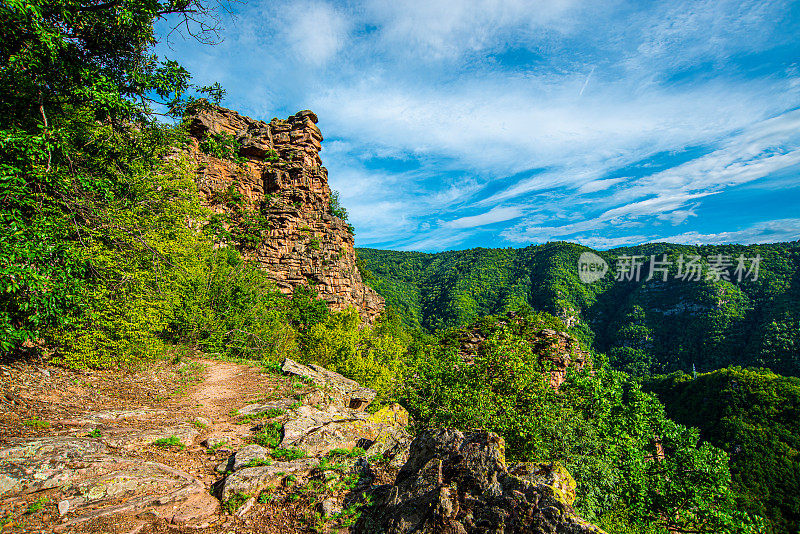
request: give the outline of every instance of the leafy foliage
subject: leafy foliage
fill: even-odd
[[[699,439],[699,432],[670,421],[655,396],[646,393],[625,374],[600,365],[580,373],[573,371],[557,393],[549,384],[546,365],[530,340],[533,333],[559,325],[558,320],[540,312],[519,324],[483,322],[487,340],[472,364],[458,355],[455,332],[443,334],[438,343],[427,347],[426,357],[420,358],[403,392],[418,422],[462,428],[485,427],[505,437],[508,457],[515,460],[563,463],[579,483],[577,508],[585,517],[648,532],[756,532],[758,527],[745,515],[734,511],[726,454]]]
[[[768,521],[769,532],[796,532],[800,526],[800,460],[797,452],[800,448],[800,379],[783,377],[764,369],[744,369],[738,366],[698,375],[694,380],[690,375],[678,373],[646,380],[646,388],[656,392],[667,408],[667,413],[676,420],[699,428],[704,439],[730,453],[733,484],[737,497],[737,508],[765,517]]]
[[[684,246],[659,243],[599,252],[571,243],[550,243],[521,249],[475,249],[434,254],[358,249],[359,258],[376,279],[369,282],[389,304],[405,316],[408,326],[421,326],[431,332],[443,327],[462,326],[480,316],[517,309],[526,305],[576,323],[572,331],[584,342],[609,355],[612,365],[635,375],[696,369],[705,371],[733,364],[762,366],[787,375],[800,375],[800,248],[797,243],[765,245]],[[616,282],[611,275],[589,285],[578,280],[578,258],[582,252],[594,252],[606,260],[613,270],[619,256],[698,255],[704,258],[718,254],[762,258],[758,279],[682,281],[675,279],[675,264],[666,283],[657,277],[647,281],[647,265],[639,282]]]
[[[334,216],[340,219],[347,224],[347,228],[350,234],[354,234],[355,232],[354,226],[348,222],[348,213],[345,207],[340,202],[340,196],[339,192],[334,190],[335,191],[331,191],[329,207],[329,213]]]
[[[181,145],[181,130],[154,123],[151,106],[156,100],[177,114],[188,101],[189,74],[176,63],[151,56],[154,20],[171,15],[194,18],[209,10],[201,1],[163,2],[139,0],[108,2],[13,0],[0,4],[0,21],[5,31],[0,43],[0,328],[0,352],[9,352],[27,341],[43,341],[57,347],[63,362],[76,365],[127,362],[159,350],[155,335],[163,325],[162,312],[168,304],[171,281],[184,259],[195,253],[195,234],[186,221],[198,215],[198,206],[184,161],[165,162],[168,152]]]

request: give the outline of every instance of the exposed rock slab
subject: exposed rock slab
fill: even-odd
[[[300,477],[307,475],[310,471],[319,465],[319,460],[315,458],[306,458],[297,460],[284,462],[280,461],[268,466],[251,467],[242,469],[226,477],[222,485],[221,498],[224,501],[238,493],[253,496],[269,486],[276,486],[288,475],[294,475]]]
[[[412,442],[409,459],[398,474],[395,484],[375,492],[375,504],[364,512],[354,529],[356,533],[380,533],[392,534],[444,532],[470,534],[486,533],[599,534],[603,531],[577,516],[571,506],[574,499],[574,482],[566,471],[550,466],[514,466],[520,476],[510,473],[505,462],[503,440],[495,434],[484,431],[463,433],[452,429],[434,429],[422,433]]]
[[[296,413],[296,417],[289,420],[284,426],[284,435],[281,443],[281,447],[297,447],[311,455],[322,455],[334,449],[345,448],[350,449],[357,446],[370,446],[376,443],[393,443],[400,440],[396,437],[404,434],[409,423],[409,416],[406,410],[394,403],[373,414],[332,406],[323,411],[311,406],[301,406]]]
[[[286,358],[282,364],[281,368],[283,372],[309,380],[319,387],[329,392],[341,405],[354,410],[362,410],[373,400],[376,394],[374,390],[362,386],[356,382],[341,375],[314,364],[307,366]]]
[[[252,462],[261,460],[265,461],[270,458],[268,450],[261,446],[256,444],[252,444],[242,448],[233,454],[226,460],[222,462],[217,466],[216,470],[221,473],[232,472],[243,468]]]
[[[32,491],[59,488],[59,510],[70,514],[69,520],[59,527],[63,528],[101,516],[134,511],[148,511],[169,521],[199,526],[207,523],[216,512],[219,503],[206,491],[202,483],[188,474],[159,463],[104,454],[105,446],[98,440],[76,438],[68,436],[59,436],[27,442],[0,451],[0,479],[6,492]]]
[[[166,439],[173,437],[177,438],[181,445],[186,446],[192,445],[199,432],[195,427],[186,424],[146,430],[136,430],[126,431],[103,438],[104,443],[116,449],[133,449],[151,445],[157,440]]]

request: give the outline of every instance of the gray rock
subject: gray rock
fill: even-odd
[[[321,514],[325,517],[331,517],[341,512],[342,508],[341,504],[337,500],[332,498],[328,498],[323,500],[320,504],[319,508]]]
[[[333,398],[342,406],[356,410],[363,410],[374,398],[377,392],[362,386],[356,382],[336,373],[317,365],[305,366],[287,358],[282,365],[283,372],[308,379],[318,386],[328,390]]]
[[[255,495],[268,486],[276,486],[288,475],[294,475],[300,477],[304,477],[313,469],[319,465],[319,460],[315,458],[307,458],[288,462],[275,462],[269,466],[244,468],[227,476],[222,484],[221,497],[223,502],[235,494],[240,493],[250,495]]]
[[[251,497],[237,510],[235,515],[240,518],[244,517],[251,509],[255,502],[255,497]]]
[[[7,492],[30,491],[59,487],[63,497],[58,504],[59,514],[72,513],[73,518],[57,527],[61,529],[102,516],[133,512],[139,513],[149,512],[169,520],[179,515],[187,525],[206,523],[217,511],[218,501],[210,496],[201,482],[188,474],[162,464],[106,454],[104,444],[97,440],[64,436],[57,436],[20,443],[0,451],[0,480],[6,480]]]
[[[269,451],[260,445],[252,444],[241,449],[230,456],[227,460],[222,462],[217,466],[216,470],[221,473],[232,472],[240,469],[257,460],[269,460]]]
[[[575,484],[568,472],[556,464],[515,464],[513,473],[506,468],[503,439],[491,432],[479,431],[464,433],[451,429],[431,429],[420,434],[411,444],[409,459],[401,469],[393,486],[377,488],[374,492],[374,504],[363,512],[354,529],[355,533],[373,533],[396,534],[417,533],[430,534],[444,532],[470,534],[488,533],[505,534],[541,533],[546,534],[602,534],[601,530],[575,515],[572,506],[575,496]]]
[[[202,446],[212,449],[218,449],[227,443],[227,439],[220,435],[216,434],[212,434],[203,440],[201,443]]]
[[[197,417],[193,420],[196,425],[206,429],[211,427],[211,423],[208,419],[201,417]]]
[[[248,405],[238,410],[237,411],[239,415],[256,415],[275,409],[286,410],[287,408],[293,401],[287,399],[283,402],[259,404],[254,404]]]
[[[160,428],[148,430],[133,430],[129,432],[124,432],[103,437],[103,442],[116,449],[135,449],[150,445],[154,442],[161,439],[168,439],[175,436],[183,446],[188,446],[193,444],[196,437],[200,434],[198,430],[189,424],[183,424],[174,426]]]
[[[312,455],[320,455],[337,448],[354,448],[365,441],[372,444],[396,441],[391,436],[402,434],[409,423],[409,416],[405,409],[394,403],[373,414],[330,405],[326,410],[320,410],[311,406],[301,406],[296,412],[296,418],[291,419],[284,424],[281,446],[299,448]]]

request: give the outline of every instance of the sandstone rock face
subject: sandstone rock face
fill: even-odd
[[[409,459],[400,471],[394,485],[375,490],[375,504],[363,513],[353,532],[364,534],[378,532],[389,534],[414,533],[484,533],[601,534],[601,530],[578,517],[572,509],[575,483],[566,471],[556,466],[528,464],[508,469],[505,461],[503,439],[486,430],[464,433],[451,429],[432,429],[424,432],[412,441]]]
[[[283,293],[290,294],[300,285],[315,284],[321,297],[336,311],[354,306],[365,320],[372,322],[384,308],[384,299],[363,283],[356,264],[353,236],[345,222],[330,213],[331,190],[328,185],[326,168],[322,166],[319,154],[323,137],[316,125],[318,117],[311,111],[302,111],[284,120],[274,119],[268,123],[249,118],[227,109],[210,105],[199,108],[189,119],[190,132],[194,140],[193,154],[198,164],[198,186],[204,202],[217,213],[232,215],[235,210],[230,204],[230,193],[240,194],[244,209],[249,213],[261,215],[268,226],[267,235],[246,247],[238,247],[249,257],[257,261],[269,274]],[[203,141],[223,133],[236,139],[239,161],[219,158],[203,152],[200,148]]]

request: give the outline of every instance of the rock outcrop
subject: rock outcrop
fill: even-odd
[[[337,400],[339,404],[355,410],[363,409],[377,396],[375,391],[364,387],[356,382],[336,373],[314,364],[307,366],[286,358],[282,364],[281,370],[285,373],[300,377],[313,383],[326,391]]]
[[[217,514],[219,502],[210,495],[202,482],[182,471],[160,463],[118,456],[100,440],[67,436],[55,436],[27,442],[0,450],[0,493],[32,493],[52,489],[58,496],[58,508],[61,515],[71,512],[70,519],[53,529],[59,531],[102,517],[128,513],[149,513],[174,524],[202,527],[208,526]]]
[[[524,327],[526,319],[514,312],[509,312],[493,326],[514,328],[527,340],[539,356],[540,361],[546,364],[550,377],[550,386],[558,390],[566,377],[567,369],[572,368],[581,371],[590,361],[590,354],[581,348],[578,340],[567,333],[548,328],[529,330]],[[459,354],[466,363],[471,364],[475,358],[483,349],[483,345],[490,333],[485,330],[483,325],[479,323],[462,331],[459,338]]]
[[[575,482],[566,470],[557,465],[539,464],[506,465],[503,440],[494,433],[482,431],[464,433],[451,429],[435,429],[422,432],[411,444],[410,457],[399,473],[394,484],[376,489],[374,505],[364,511],[354,530],[362,534],[380,532],[386,534],[422,533],[483,534],[487,533],[600,534],[601,530],[577,516],[571,506],[575,498]]]
[[[336,311],[354,306],[365,320],[373,321],[384,308],[384,299],[363,283],[356,264],[353,235],[348,224],[330,212],[331,192],[319,154],[323,137],[317,126],[317,116],[311,111],[302,111],[284,120],[272,119],[269,123],[249,118],[227,109],[210,105],[200,105],[188,118],[189,130],[193,139],[192,153],[198,164],[198,187],[203,200],[215,213],[228,219],[219,221],[225,232],[234,224],[247,230],[249,236],[230,240],[267,272],[282,292],[290,294],[300,285],[314,284],[322,298]]]

